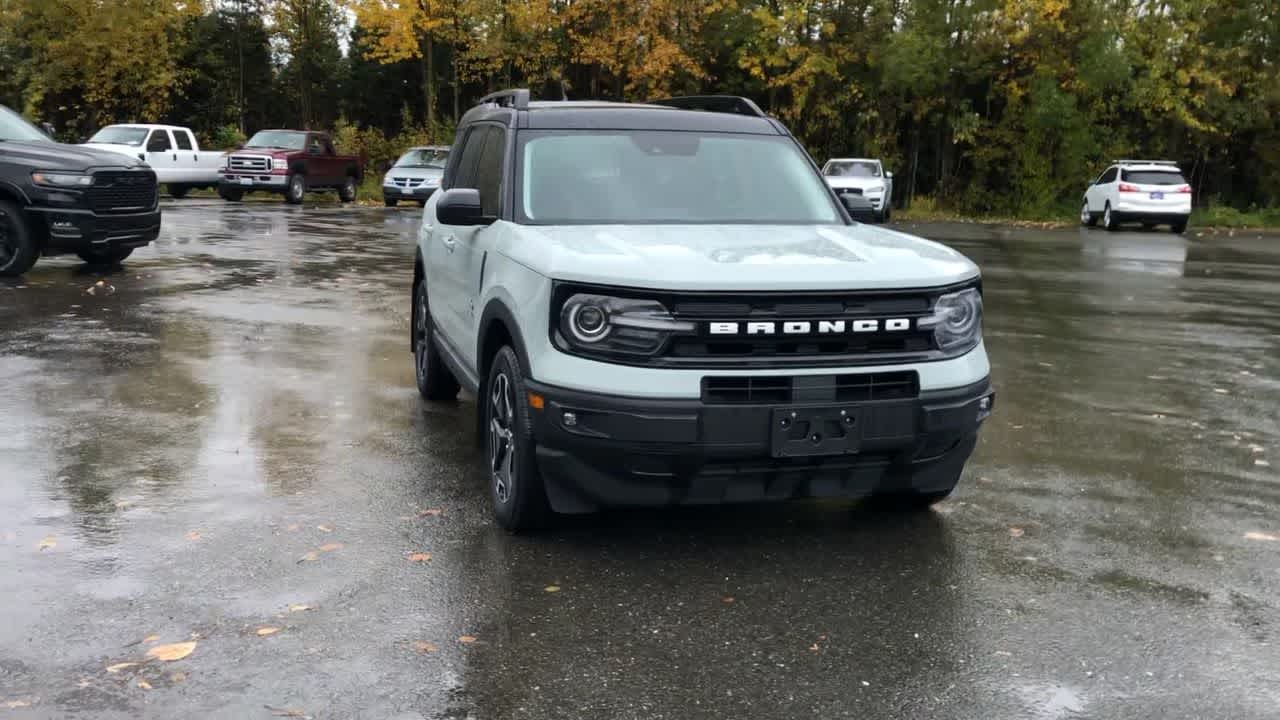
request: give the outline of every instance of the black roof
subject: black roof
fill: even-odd
[[[672,105],[652,103],[627,103],[596,101],[530,101],[522,91],[506,91],[486,97],[490,101],[474,107],[463,116],[461,123],[489,120],[529,129],[636,130],[669,130],[774,135],[784,135],[788,132],[778,121],[765,115],[748,100],[725,96],[691,99],[711,102],[684,103],[684,98],[671,100]],[[747,106],[759,114],[742,114]],[[685,109],[704,106],[716,108],[715,110]],[[673,107],[678,102],[686,107]]]

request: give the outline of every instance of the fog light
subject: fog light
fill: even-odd
[[[981,421],[985,419],[990,415],[994,405],[994,395],[989,395],[980,399],[978,403],[977,420]]]
[[[575,413],[571,412],[563,412],[563,424],[567,427],[576,427],[578,421]]]

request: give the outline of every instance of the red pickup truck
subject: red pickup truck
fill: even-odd
[[[318,190],[336,190],[343,203],[356,200],[356,191],[363,177],[363,163],[359,157],[336,154],[329,136],[321,132],[289,130],[263,130],[253,135],[243,147],[227,154],[220,174],[218,193],[225,201],[240,201],[247,192],[271,192],[283,194],[288,203],[300,205],[306,192]]]

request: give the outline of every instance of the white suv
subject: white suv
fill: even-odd
[[[1174,233],[1184,233],[1191,210],[1191,188],[1175,162],[1169,161],[1118,160],[1098,177],[1085,192],[1080,217],[1081,225],[1094,226],[1100,219],[1104,228],[1114,231],[1124,222],[1140,223],[1148,229],[1158,224],[1168,224]]]
[[[858,158],[834,158],[828,160],[822,169],[822,173],[828,183],[838,195],[855,194],[863,196],[872,204],[878,221],[885,222],[891,218],[892,186],[893,174],[884,170],[880,159]]]
[[[994,401],[981,332],[981,287],[978,267],[957,252],[923,239],[855,223],[805,152],[781,124],[741,97],[680,98],[644,104],[530,102],[527,89],[490,94],[462,118],[442,184],[424,209],[414,268],[411,343],[420,393],[429,400],[454,400],[462,385],[478,397],[477,428],[485,449],[487,482],[498,522],[512,531],[537,526],[552,512],[583,513],[610,506],[648,506],[872,495],[910,507],[925,507],[951,493]]]

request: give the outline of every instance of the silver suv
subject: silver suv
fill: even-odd
[[[669,99],[643,104],[530,101],[527,89],[490,94],[463,117],[442,183],[423,211],[413,279],[412,345],[419,389],[427,400],[452,400],[463,386],[478,397],[477,421],[496,519],[512,531],[537,526],[554,513],[585,513],[611,506],[651,506],[871,495],[904,507],[925,507],[951,493],[994,401],[981,333],[981,287],[978,267],[952,249],[915,237],[856,223],[787,129],[746,99],[720,96]]]

